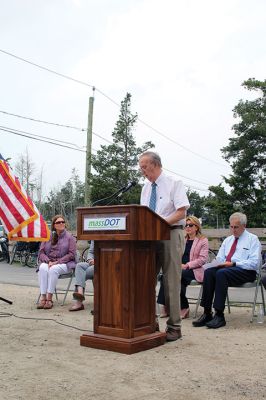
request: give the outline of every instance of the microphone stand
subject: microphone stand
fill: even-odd
[[[0,297],[0,301],[1,300],[9,304],[13,304],[13,302],[4,298]]]
[[[120,192],[124,190],[124,186],[122,189],[120,189],[113,194],[109,196],[98,200],[93,203],[92,202],[92,207],[99,203],[103,202],[104,201],[109,200],[111,201],[106,204],[107,205],[108,205],[112,202],[113,198],[117,196]]]

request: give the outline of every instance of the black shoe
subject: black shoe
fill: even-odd
[[[226,325],[226,322],[224,316],[219,316],[216,314],[213,319],[209,322],[206,323],[206,326],[209,328],[216,329],[222,327]]]
[[[175,341],[181,338],[182,336],[181,332],[181,328],[177,328],[175,329],[168,327],[167,326],[166,333],[166,341]]]
[[[197,320],[192,322],[192,325],[195,327],[200,327],[205,326],[208,322],[212,320],[212,314],[205,314],[205,313],[201,315]]]

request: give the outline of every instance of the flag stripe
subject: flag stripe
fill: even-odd
[[[16,183],[9,172],[4,168],[0,168],[0,174],[2,177],[6,185],[6,189],[8,189],[9,188],[12,195],[20,202],[25,209],[26,213],[27,211],[29,215],[32,215],[33,211],[33,210],[27,199],[23,193],[18,188]],[[5,164],[2,161],[1,164]]]
[[[0,159],[0,217],[7,232],[10,240],[23,241],[47,241],[50,237],[50,232],[46,223],[35,205],[19,182],[18,178],[14,176],[7,163]]]
[[[17,222],[18,223],[22,223],[25,219],[25,217],[20,213],[20,209],[19,211],[10,200],[10,199],[4,191],[0,185],[0,197],[6,206]]]
[[[12,230],[13,226],[10,223],[8,219],[0,207],[0,218],[3,223],[5,226],[7,231],[8,231]]]

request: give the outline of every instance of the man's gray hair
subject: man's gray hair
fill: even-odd
[[[245,214],[238,212],[236,212],[232,214],[229,219],[229,221],[230,223],[232,219],[237,219],[240,223],[242,225],[246,225],[247,223],[247,216]]]
[[[139,158],[140,159],[145,156],[148,156],[151,160],[152,163],[157,166],[162,167],[162,164],[161,159],[158,153],[151,151],[147,151],[143,153],[142,153]]]

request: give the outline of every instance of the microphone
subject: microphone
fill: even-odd
[[[120,192],[117,197],[121,197],[123,193],[127,192],[129,190],[133,187],[136,186],[136,182],[134,181],[130,181],[132,182],[129,182],[127,186],[126,186],[121,189],[120,188]]]
[[[92,203],[92,207],[99,203],[109,200],[111,200],[105,205],[108,205],[113,201],[115,197],[121,197],[123,193],[124,193],[131,189],[131,187],[135,186],[136,184],[136,182],[134,181],[132,181],[128,183],[127,186],[125,186],[120,189],[111,195],[107,197],[100,199]]]

